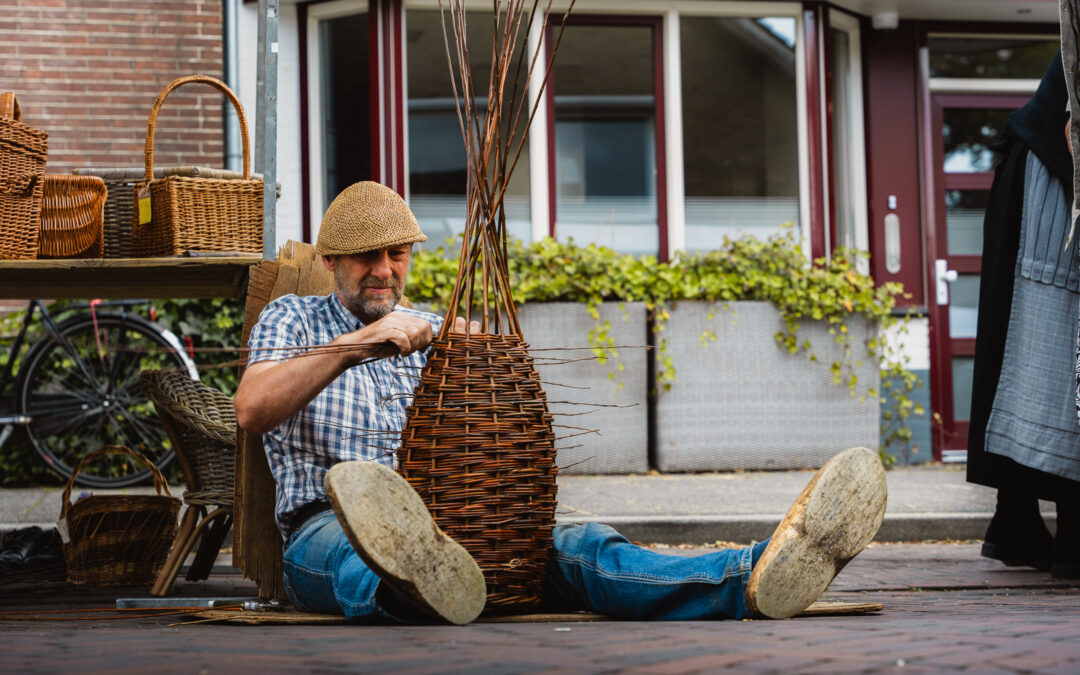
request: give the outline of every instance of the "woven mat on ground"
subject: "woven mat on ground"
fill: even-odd
[[[300,612],[291,608],[280,611],[254,611],[211,609],[191,615],[193,620],[212,621],[232,624],[253,625],[281,624],[296,625],[323,625],[348,623],[343,616]],[[582,613],[546,613],[482,616],[475,623],[534,623],[607,621],[613,619],[601,614],[580,612]],[[883,608],[882,603],[832,601],[834,602],[816,602],[798,617],[859,614],[878,612]]]

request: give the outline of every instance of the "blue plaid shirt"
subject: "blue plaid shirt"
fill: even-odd
[[[396,464],[395,450],[400,446],[399,432],[404,428],[407,405],[427,356],[426,350],[406,356],[382,359],[349,369],[329,385],[302,410],[263,436],[264,447],[276,485],[276,519],[280,530],[286,537],[295,512],[307,503],[327,499],[322,480],[329,469],[342,460],[376,460],[394,468]],[[249,338],[249,363],[264,361],[285,361],[306,351],[305,346],[326,344],[343,334],[364,326],[332,293],[328,296],[305,296],[287,295],[274,300],[265,307]],[[429,320],[436,333],[444,320],[439,316],[397,306],[396,310]],[[281,348],[298,347],[295,351]]]

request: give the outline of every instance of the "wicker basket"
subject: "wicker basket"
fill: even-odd
[[[408,411],[399,454],[401,472],[422,497],[440,528],[468,550],[483,571],[488,589],[486,612],[520,611],[539,604],[555,519],[557,466],[551,419],[540,380],[524,341],[518,335],[450,334],[436,339]]]
[[[44,186],[40,225],[38,258],[101,258],[103,253],[103,212],[107,191],[103,180],[97,177],[47,174],[44,180]]]
[[[149,183],[150,222],[140,223],[137,208],[132,221],[132,252],[136,257],[178,255],[191,251],[236,252],[261,253],[263,228],[263,181],[250,176],[250,152],[246,118],[239,100],[225,84],[213,77],[196,75],[179,78],[172,82],[158,95],[149,117],[145,153],[145,171],[143,181],[136,190]],[[223,92],[238,113],[243,148],[243,177],[238,180],[170,175],[159,179],[153,178],[154,136],[157,116],[169,93],[187,83],[202,83],[211,85]]]
[[[73,170],[73,175],[94,176],[102,179],[107,189],[107,197],[104,205],[103,220],[103,258],[131,258],[131,232],[134,215],[134,190],[137,183],[143,180],[145,174],[142,168],[85,168]],[[164,171],[157,168],[154,172],[155,179],[164,177]]]
[[[0,93],[0,259],[35,259],[37,255],[39,222],[48,145],[47,134],[22,123],[20,109],[13,92]]]
[[[104,208],[103,226],[104,258],[112,259],[132,257],[131,231],[135,212],[135,186],[144,180],[145,173],[143,168],[80,168],[73,171],[75,175],[97,176],[103,179],[108,192]],[[179,176],[213,178],[232,180],[243,179],[243,172],[192,166],[155,168],[153,176],[157,179],[167,176]],[[253,178],[262,179],[261,174],[253,174]],[[280,198],[280,184],[276,190]]]
[[[63,494],[60,518],[62,536],[66,528],[64,554],[67,564],[69,582],[77,584],[120,585],[148,585],[152,582],[163,565],[175,538],[181,499],[172,496],[160,471],[139,452],[118,446],[109,446],[90,454],[74,469]],[[76,477],[87,464],[110,454],[129,455],[146,464],[152,470],[157,495],[118,495],[86,497],[73,504],[69,500]]]

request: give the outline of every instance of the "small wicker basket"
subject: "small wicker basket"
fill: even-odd
[[[0,93],[0,226],[0,259],[33,259],[37,257],[39,222],[48,145],[47,134],[22,123],[19,104],[13,92]]]
[[[150,222],[140,222],[139,209],[135,209],[132,225],[132,254],[142,257],[180,255],[190,251],[262,253],[263,181],[251,176],[250,148],[245,113],[235,94],[221,81],[209,76],[194,75],[180,78],[170,83],[158,96],[150,113],[145,149],[145,179],[136,189],[149,185]],[[159,179],[154,178],[154,134],[158,114],[168,95],[177,88],[188,83],[208,84],[220,90],[233,105],[238,115],[243,146],[243,177],[237,180],[169,175]]]
[[[103,254],[103,212],[107,194],[106,186],[101,178],[88,176],[52,175],[45,175],[38,248],[38,258],[101,258]]]
[[[161,472],[142,453],[118,446],[108,446],[88,455],[73,471],[63,494],[59,525],[64,545],[68,581],[75,584],[118,585],[150,585],[163,565],[175,538],[181,499],[172,496]],[[89,463],[111,454],[131,456],[146,464],[152,470],[157,495],[117,495],[84,497],[72,505],[70,497],[76,477]]]

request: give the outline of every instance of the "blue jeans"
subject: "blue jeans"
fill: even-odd
[[[592,611],[627,620],[692,620],[748,617],[744,594],[753,564],[758,560],[767,542],[743,549],[729,549],[692,557],[659,554],[637,546],[606,525],[594,524],[556,526],[544,587],[542,609],[546,611]],[[289,538],[284,556],[285,589],[291,601],[301,611],[342,615],[358,623],[425,623],[429,620],[402,600],[367,567],[353,549],[332,511],[327,511],[310,519]]]

